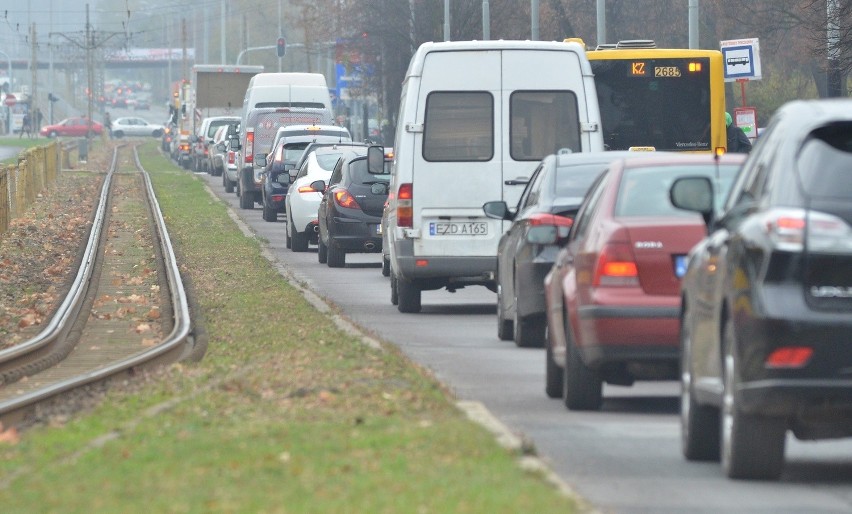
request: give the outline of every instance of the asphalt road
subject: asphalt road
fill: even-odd
[[[500,341],[496,335],[495,294],[480,286],[449,293],[444,290],[423,292],[423,311],[419,314],[401,314],[390,303],[389,279],[381,276],[380,254],[348,255],[345,269],[333,269],[318,263],[315,246],[306,253],[294,253],[284,247],[284,222],[263,222],[260,208],[240,210],[236,195],[224,193],[220,178],[197,173],[259,236],[269,241],[268,248],[287,269],[321,296],[338,305],[344,314],[361,326],[400,347],[412,360],[429,369],[461,399],[479,401],[511,429],[531,440],[539,453],[565,481],[602,512],[633,513],[705,512],[768,513],[852,513],[852,439],[824,442],[800,442],[788,435],[787,466],[780,482],[731,481],[723,477],[718,463],[687,463],[679,453],[678,386],[676,382],[637,383],[634,387],[604,387],[605,401],[601,412],[567,412],[560,400],[547,399],[544,392],[544,349],[519,349],[511,342]]]

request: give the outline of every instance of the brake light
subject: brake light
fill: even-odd
[[[563,238],[567,237],[571,227],[573,224],[573,218],[566,217],[547,213],[538,213],[531,216],[529,220],[530,225],[535,226],[555,226],[557,229],[557,235],[559,238]]]
[[[599,256],[595,271],[593,282],[593,286],[612,287],[618,287],[639,286],[637,267],[630,246],[624,243],[614,243],[605,245]]]
[[[246,142],[245,149],[244,153],[245,157],[244,159],[245,163],[253,163],[253,153],[254,133],[253,129],[246,132]]]
[[[413,185],[410,183],[405,183],[400,185],[397,196],[397,225],[400,227],[413,227]]]
[[[806,211],[802,209],[777,209],[769,213],[765,225],[768,235],[778,249],[795,252],[802,251],[806,241],[808,250],[818,252],[829,252],[852,253],[848,244],[852,229],[844,220],[833,215],[814,211]]]
[[[235,152],[233,151],[228,151],[228,164],[235,164]]]
[[[284,201],[286,195],[278,194],[276,194],[271,196],[271,200],[274,202],[279,202]]]
[[[813,353],[813,349],[809,347],[784,347],[774,350],[766,359],[765,364],[767,368],[800,368],[805,366],[809,361]]]
[[[346,208],[355,209],[360,209],[360,207],[353,196],[345,189],[339,189],[334,192],[334,198],[336,203],[342,207]]]

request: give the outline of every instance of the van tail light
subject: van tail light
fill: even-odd
[[[562,239],[568,236],[570,229],[573,224],[573,218],[566,217],[547,213],[538,213],[533,215],[529,219],[529,224],[532,226],[552,226],[556,228],[556,237]]]
[[[235,164],[235,152],[233,151],[228,151],[228,164]]]
[[[338,189],[333,194],[335,202],[340,206],[345,208],[354,209],[360,209],[360,207],[353,196],[345,189]]]
[[[825,213],[800,209],[779,209],[768,212],[765,226],[769,237],[779,250],[798,252],[802,251],[806,241],[809,252],[852,253],[847,242],[852,235],[852,228],[841,218]]]
[[[634,257],[629,245],[625,243],[611,243],[604,246],[599,256],[594,275],[593,283],[594,287],[630,287],[639,285],[637,268]]]
[[[413,185],[410,183],[405,183],[400,185],[397,196],[397,226],[411,228],[413,225]]]
[[[253,163],[253,155],[254,133],[253,129],[246,132],[246,141],[244,155],[244,162],[248,164],[249,163]]]

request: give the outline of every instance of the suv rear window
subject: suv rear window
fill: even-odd
[[[424,127],[423,158],[428,161],[488,161],[492,159],[494,151],[494,111],[492,94],[486,92],[433,92],[427,97]]]
[[[811,196],[852,199],[852,123],[837,123],[815,130],[805,141],[798,156],[798,171],[803,188]]]

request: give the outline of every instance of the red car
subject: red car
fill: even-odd
[[[544,281],[547,322],[546,394],[551,397],[562,397],[567,408],[574,410],[598,410],[603,402],[603,383],[628,386],[636,380],[672,380],[678,378],[680,285],[690,249],[706,235],[706,228],[701,216],[674,208],[668,197],[669,186],[677,177],[704,176],[713,178],[719,198],[724,198],[745,156],[731,154],[723,156],[716,163],[711,155],[670,154],[651,157],[621,159],[613,162],[589,190],[577,215],[569,237]]]
[[[87,122],[89,120],[85,117],[71,117],[56,123],[58,124],[43,126],[38,133],[42,136],[53,137],[59,136],[84,137],[87,135]],[[93,134],[100,135],[103,130],[103,126],[97,122],[91,122],[91,129]]]

